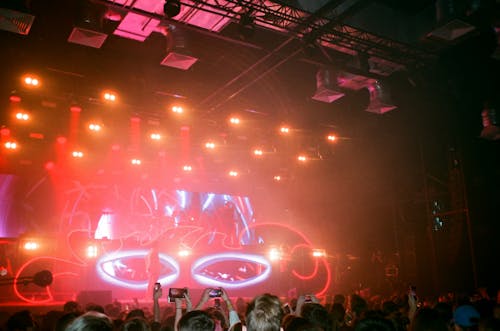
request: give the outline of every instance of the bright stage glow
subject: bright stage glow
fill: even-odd
[[[92,124],[88,124],[90,125],[88,126],[91,131],[97,132],[101,131],[102,128],[101,125],[94,123],[90,123]]]
[[[86,248],[86,257],[89,258],[96,258],[98,255],[99,250],[98,249],[97,245],[94,243],[90,243]]]
[[[326,257],[326,251],[323,249],[313,249],[312,252],[312,256],[317,258],[320,257]]]
[[[24,249],[28,251],[32,251],[37,250],[40,248],[40,244],[38,242],[34,241],[26,241],[23,246]]]
[[[104,100],[110,102],[115,102],[117,100],[117,96],[115,92],[111,91],[104,91],[102,95]]]
[[[154,140],[158,141],[161,140],[161,134],[157,133],[151,133],[150,136],[151,139]]]
[[[172,112],[179,114],[182,114],[184,111],[182,107],[180,106],[174,106],[171,108]]]
[[[18,144],[16,142],[12,141],[8,141],[4,143],[4,145],[6,149],[15,150],[18,148]]]
[[[206,286],[230,288],[239,288],[254,285],[267,279],[271,273],[272,267],[268,260],[265,257],[258,255],[235,253],[221,253],[203,257],[194,262],[191,268],[191,274],[194,280]],[[210,267],[221,263],[226,263],[235,269],[231,272],[228,270],[223,272],[219,271],[215,274],[211,271]],[[250,269],[259,271],[250,273]],[[249,273],[247,278],[241,276]],[[238,275],[234,275],[230,273],[238,273]],[[213,269],[219,270],[218,267]]]
[[[84,154],[82,151],[78,151],[76,150],[72,152],[72,156],[75,158],[83,158]]]
[[[209,149],[213,149],[211,150],[215,149],[215,143],[210,141],[205,143],[205,148]]]
[[[192,166],[188,165],[184,165],[182,169],[183,169],[184,172],[191,172],[192,170]]]
[[[16,113],[15,118],[16,116],[16,119],[24,121],[28,121],[30,118],[29,114],[25,113],[20,112]]]
[[[60,136],[56,138],[56,142],[59,144],[65,144],[67,142],[67,138],[63,136]]]
[[[187,249],[183,248],[185,249],[180,249],[178,252],[178,256],[181,257],[186,257],[190,255],[191,255],[191,250]]]
[[[280,133],[285,134],[291,133],[290,132],[290,128],[287,126],[281,126],[280,129]]]
[[[303,155],[299,155],[297,158],[298,161],[302,162],[306,162],[308,160],[307,156]]]
[[[329,142],[333,142],[337,140],[337,137],[335,135],[331,134],[330,133],[327,137],[327,139]]]
[[[148,250],[129,250],[127,251],[117,251],[101,256],[96,264],[97,273],[103,281],[119,286],[139,290],[143,290],[147,288],[148,284],[148,279],[130,279],[125,277],[136,270],[131,268],[140,261],[145,261]],[[160,253],[159,258],[164,270],[169,270],[169,273],[160,275],[158,281],[164,286],[172,283],[179,277],[180,271],[179,264],[170,256]]]
[[[134,165],[141,165],[142,161],[139,159],[134,158],[134,159],[131,160],[131,164]]]
[[[263,155],[263,151],[260,149],[254,149],[253,152],[254,155],[257,156],[261,156]]]
[[[71,107],[70,105],[70,111],[75,113],[79,113],[83,110],[82,109],[81,107],[76,105],[72,105]]]
[[[241,121],[238,117],[231,117],[229,120],[230,124],[234,125],[238,125],[242,122]]]
[[[23,82],[26,86],[33,87],[39,87],[41,84],[40,79],[37,77],[33,75],[30,74],[23,77]]]
[[[228,173],[229,176],[232,177],[237,177],[239,175],[237,171],[233,170],[230,170]]]
[[[273,261],[277,261],[282,259],[282,252],[277,248],[271,248],[269,251],[268,255],[270,260]]]
[[[282,180],[282,177],[279,175],[275,175],[273,178],[273,180],[278,182]]]

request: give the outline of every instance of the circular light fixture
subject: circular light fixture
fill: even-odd
[[[180,13],[180,9],[181,5],[179,0],[166,0],[163,7],[164,11],[164,14],[169,18],[175,17],[176,16]]]

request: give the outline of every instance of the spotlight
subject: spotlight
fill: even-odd
[[[211,150],[215,149],[215,143],[211,141],[209,141],[205,143],[205,148],[208,149],[213,149]]]
[[[153,140],[161,140],[161,134],[159,133],[151,133],[150,138]]]
[[[303,155],[299,155],[297,158],[298,161],[302,162],[306,162],[308,158],[306,157],[308,156]]]
[[[164,13],[168,18],[172,18],[176,16],[180,13],[181,5],[179,0],[166,0],[163,7],[164,11]]]
[[[280,127],[280,133],[282,134],[286,134],[290,133],[290,128],[287,126],[284,126]]]
[[[142,161],[139,159],[133,158],[135,159],[131,159],[131,163],[132,165],[136,165],[137,166],[142,164]]]
[[[337,137],[335,135],[331,134],[330,133],[327,137],[327,141],[329,142],[333,142],[337,140]]]
[[[238,125],[242,122],[241,121],[238,117],[231,117],[229,120],[229,122],[233,125]]]
[[[186,172],[191,172],[192,170],[192,166],[188,165],[184,165],[183,167],[183,171]]]

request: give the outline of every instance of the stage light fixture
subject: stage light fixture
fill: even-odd
[[[257,156],[261,156],[263,155],[263,151],[260,149],[254,149],[253,152],[254,155]]]
[[[131,160],[131,164],[134,165],[141,165],[142,161],[139,159],[135,158]]]
[[[303,155],[299,155],[297,158],[298,161],[302,162],[306,162],[308,160],[307,156]]]
[[[8,141],[4,143],[4,145],[6,149],[15,150],[19,147],[17,143],[13,141]]]
[[[279,175],[275,175],[273,178],[274,181],[278,182],[282,180],[282,177]]]
[[[25,86],[30,87],[39,87],[41,84],[41,82],[39,78],[33,75],[29,74],[30,75],[25,75],[23,78],[23,82]]]
[[[337,137],[335,135],[331,134],[330,133],[327,137],[327,141],[329,142],[333,142],[337,140]]]
[[[16,95],[12,95],[9,97],[9,101],[13,103],[17,103],[22,101],[20,100],[22,100],[20,96]]]
[[[229,122],[233,125],[238,125],[242,122],[241,121],[238,117],[231,117],[229,120]]]
[[[205,148],[213,150],[214,148],[215,150],[215,143],[210,141],[205,143]]]
[[[290,128],[287,126],[281,126],[279,130],[280,130],[280,133],[285,134],[291,133],[290,132]]]
[[[163,7],[164,13],[168,18],[172,18],[176,16],[180,13],[181,7],[181,5],[180,0],[166,0]]]
[[[325,257],[326,257],[326,251],[323,249],[313,249],[312,252],[312,256],[316,258]]]
[[[277,248],[271,248],[269,251],[268,255],[270,260],[272,261],[276,261],[281,260],[282,256],[282,252]]]
[[[15,118],[16,116],[16,119],[23,121],[28,121],[30,118],[29,114],[21,112],[17,112],[19,113],[16,113]]]
[[[84,154],[82,151],[81,151],[76,150],[72,152],[72,156],[75,158],[83,158]]]
[[[90,124],[88,125],[90,126],[88,126],[91,131],[97,132],[101,131],[102,127],[100,124],[92,123]]]
[[[96,258],[98,255],[99,250],[98,249],[97,244],[93,243],[89,243],[86,248],[86,257],[89,258]]]
[[[24,243],[23,248],[27,251],[34,251],[39,249],[40,248],[40,244],[36,241],[32,240],[29,240]]]
[[[238,176],[238,172],[234,170],[230,170],[228,173],[229,176],[232,177],[236,177]]]
[[[191,251],[189,249],[183,248],[178,251],[178,255],[181,257],[186,257],[190,255],[191,255]]]
[[[191,172],[192,170],[192,166],[188,165],[184,165],[183,167],[183,171],[187,172]]]
[[[102,95],[103,99],[108,102],[116,102],[117,98],[117,96],[115,92],[109,91],[104,91]]]
[[[172,112],[179,114],[182,114],[184,111],[182,107],[180,106],[174,106],[170,109],[172,109]]]
[[[151,139],[154,140],[158,141],[161,140],[161,134],[157,133],[151,133],[150,136]]]

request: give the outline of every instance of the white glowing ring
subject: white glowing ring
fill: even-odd
[[[259,255],[242,254],[236,253],[222,253],[220,254],[215,254],[203,257],[193,263],[191,270],[191,272],[193,279],[200,283],[208,286],[230,288],[238,288],[250,286],[266,280],[270,275],[272,267],[268,260]],[[263,273],[255,277],[240,281],[225,282],[221,281],[195,273],[198,270],[214,263],[225,261],[234,261],[236,260],[257,263],[264,265],[266,267]]]

